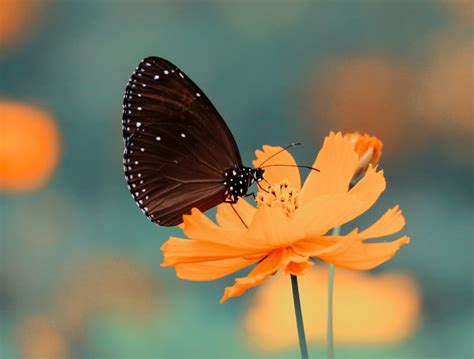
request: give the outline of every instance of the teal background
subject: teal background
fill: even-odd
[[[254,290],[221,306],[218,302],[224,287],[233,282],[230,277],[207,284],[179,281],[171,269],[160,268],[162,243],[171,235],[180,235],[180,229],[155,227],[140,213],[131,199],[122,174],[121,101],[126,82],[139,60],[148,55],[162,56],[177,64],[201,87],[223,115],[236,138],[245,163],[251,163],[254,150],[265,144],[285,145],[299,140],[305,144],[293,152],[300,163],[310,164],[328,131],[342,129],[335,123],[307,111],[310,84],[317,68],[333,60],[373,54],[414,69],[410,76],[426,68],[432,59],[429,44],[442,34],[472,33],[472,28],[438,1],[220,1],[55,1],[45,2],[43,14],[29,33],[17,43],[0,50],[0,97],[39,105],[54,114],[62,139],[61,161],[47,185],[31,193],[1,193],[0,353],[3,358],[21,358],[17,337],[18,329],[27,318],[42,315],[62,325],[62,292],[73,280],[70,273],[90,262],[100,263],[103,258],[118,258],[146,272],[152,296],[144,313],[135,314],[133,310],[108,310],[106,304],[84,318],[81,334],[71,331],[65,333],[70,358],[295,358],[298,350],[269,354],[256,353],[246,345],[240,321]],[[424,123],[415,113],[406,111],[400,125],[409,142],[384,141],[386,147],[394,145],[381,160],[389,186],[373,211],[359,221],[369,223],[391,205],[400,204],[407,218],[406,232],[413,241],[392,260],[373,272],[391,270],[410,274],[420,285],[422,306],[419,329],[407,341],[392,345],[359,345],[337,348],[337,358],[473,358],[473,319],[472,132],[440,127],[437,123],[451,120],[449,116],[434,123]],[[322,343],[310,347],[311,358],[325,356]],[[356,117],[352,128],[377,135],[370,126],[361,128]]]

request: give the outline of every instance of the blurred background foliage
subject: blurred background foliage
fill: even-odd
[[[305,145],[293,151],[300,162],[310,164],[328,130],[363,131],[380,137],[385,143],[382,163],[389,185],[378,205],[363,219],[369,223],[391,205],[400,204],[407,218],[406,232],[413,240],[394,260],[369,273],[337,272],[335,312],[336,357],[342,358],[473,358],[473,206],[472,140],[474,133],[473,110],[473,2],[469,0],[248,1],[2,0],[0,4],[0,185],[1,194],[0,351],[1,358],[291,358],[298,355],[288,281],[277,276],[265,285],[221,306],[218,302],[224,287],[232,282],[231,277],[207,284],[179,281],[171,269],[162,269],[160,246],[169,235],[179,235],[179,228],[158,228],[146,220],[130,199],[122,173],[121,102],[126,81],[141,58],[152,54],[171,59],[202,87],[223,115],[237,140],[245,163],[251,163],[254,150],[265,144],[285,145],[300,140]],[[303,279],[303,307],[312,356],[324,356],[325,268],[321,265]]]

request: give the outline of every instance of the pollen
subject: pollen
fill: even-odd
[[[294,188],[290,186],[288,182],[284,180],[274,184],[268,185],[265,191],[261,191],[257,194],[256,198],[257,206],[261,206],[266,205],[270,207],[281,207],[284,212],[288,217],[292,217],[300,205],[300,197],[299,190]]]

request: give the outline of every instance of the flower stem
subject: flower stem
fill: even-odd
[[[299,293],[298,285],[297,276],[291,274],[291,279],[293,296],[295,312],[298,334],[300,350],[302,359],[308,359],[308,352],[305,335],[303,320],[300,300]]]
[[[328,298],[327,296],[328,303],[327,326],[327,359],[334,359],[334,348],[333,325],[333,290],[334,286],[335,266],[334,264],[329,264],[328,269]],[[339,226],[333,229],[332,234],[336,236],[340,234],[341,227]]]
[[[334,281],[335,267],[333,264],[329,264],[328,269],[328,299],[327,297],[328,302],[327,325],[327,359],[334,359],[334,350],[333,327],[333,291]]]

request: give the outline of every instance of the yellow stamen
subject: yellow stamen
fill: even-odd
[[[267,186],[266,191],[268,192],[261,191],[257,194],[256,198],[257,206],[266,205],[270,207],[281,207],[286,215],[289,217],[293,216],[295,211],[300,205],[300,201],[299,190],[294,188],[290,187],[287,181],[281,181],[281,182]]]

